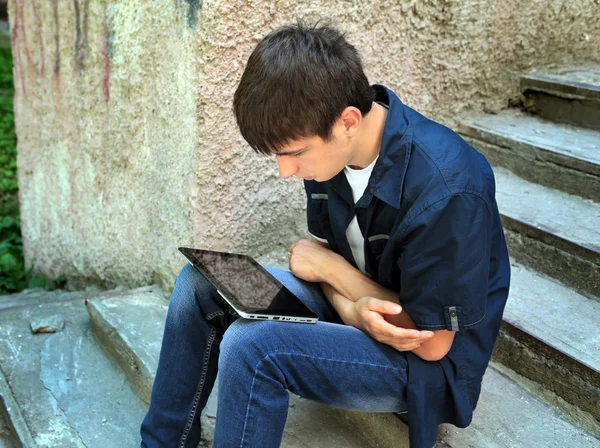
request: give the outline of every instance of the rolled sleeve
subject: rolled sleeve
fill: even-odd
[[[318,237],[313,234],[309,232],[312,238],[313,238],[318,241],[325,243],[328,243],[328,241],[327,239]]]
[[[419,330],[440,330],[461,331],[473,328],[484,321],[487,301],[491,242],[491,215],[487,204],[483,198],[475,194],[463,193],[446,197],[427,207],[410,221],[403,233],[401,254],[397,261],[401,276],[399,300]]]

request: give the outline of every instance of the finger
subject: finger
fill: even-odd
[[[372,332],[377,334],[381,337],[385,337],[391,339],[397,339],[397,334],[396,330],[400,328],[390,323],[384,319],[383,315],[378,312],[375,311],[368,313],[368,318],[367,318],[369,326]],[[409,336],[410,332],[408,332],[406,337],[412,337]]]
[[[402,307],[400,305],[390,301],[384,300],[379,299],[371,296],[367,304],[368,309],[372,311],[376,311],[380,313],[387,314],[398,314],[402,311]]]
[[[373,311],[371,318],[371,323],[372,331],[377,332],[386,337],[393,339],[407,339],[416,340],[422,338],[422,334],[417,330],[406,329],[392,324],[386,321],[381,314]]]
[[[396,326],[393,332],[393,337],[404,339],[404,338],[413,340],[421,343],[426,341],[430,339],[434,336],[434,333],[430,331],[423,331],[408,329],[401,328]]]
[[[371,325],[374,331],[380,332],[381,334],[394,339],[410,339],[415,341],[421,343],[433,337],[434,333],[430,331],[421,331],[412,329],[408,329],[396,326],[386,321],[381,314],[376,312],[371,314]]]

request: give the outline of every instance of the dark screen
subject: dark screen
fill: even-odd
[[[179,248],[199,272],[203,274],[207,279],[241,310],[247,312],[267,314],[283,314],[304,317],[318,317],[265,269],[248,256],[221,252],[186,248]]]

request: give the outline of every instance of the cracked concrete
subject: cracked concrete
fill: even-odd
[[[49,295],[53,301],[39,301],[20,308],[9,308],[0,313],[0,355],[2,366],[35,444],[41,448],[60,447],[115,448],[137,446],[139,437],[139,425],[145,413],[145,405],[133,392],[122,371],[91,336],[88,315],[85,308],[83,295],[79,300],[70,299],[65,300]],[[29,327],[31,319],[60,314],[65,316],[65,327],[61,332],[32,334]]]

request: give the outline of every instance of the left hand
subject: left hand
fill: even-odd
[[[302,239],[293,244],[289,249],[289,267],[291,272],[297,277],[310,282],[317,282],[324,281],[324,274],[326,271],[325,267],[330,263],[334,263],[340,256],[334,252],[316,243],[306,239]]]
[[[391,346],[399,351],[411,351],[417,349],[425,342],[431,339],[435,334],[431,331],[421,331],[414,329],[403,328],[389,323],[386,316],[399,316],[403,309],[400,305],[373,297],[365,296],[353,303],[354,307],[354,312],[352,325],[368,334],[377,341]]]

